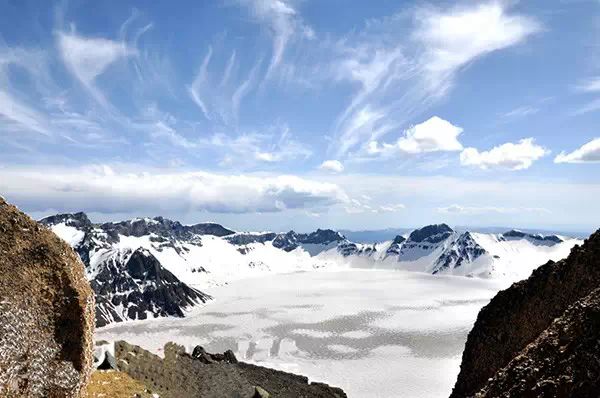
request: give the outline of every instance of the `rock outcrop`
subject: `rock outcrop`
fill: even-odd
[[[79,397],[89,379],[92,364],[94,315],[94,295],[85,277],[83,265],[78,256],[68,245],[51,232],[0,198],[0,397]]]
[[[587,398],[598,397],[600,389],[600,289],[596,289],[583,299],[577,302],[551,324],[534,342],[530,344],[504,368],[497,372],[476,395],[479,398],[510,397],[574,397]]]
[[[233,397],[245,398],[264,397],[296,398],[300,397],[323,398],[345,398],[346,394],[340,389],[320,383],[310,383],[306,377],[249,364],[237,361],[232,352],[221,354],[208,354],[200,347],[196,347],[192,355],[186,353],[182,347],[172,343],[165,345],[163,359],[136,346],[121,341],[115,343],[115,354],[119,370],[125,372],[133,378],[146,384],[149,389],[165,398],[196,397],[210,398]]]
[[[473,329],[469,334],[464,353],[459,376],[451,397],[572,397],[595,397],[600,389],[600,306],[600,255],[600,231],[596,231],[581,247],[575,246],[567,258],[558,262],[549,262],[535,270],[529,279],[514,284],[508,289],[500,292],[479,314]]]

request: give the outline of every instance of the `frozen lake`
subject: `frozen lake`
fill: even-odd
[[[166,319],[115,324],[97,331],[97,339],[114,340],[123,339],[160,354],[165,342],[174,341],[191,348],[202,344],[210,353],[232,349],[239,359],[308,376],[312,380],[325,382],[343,388],[350,397],[448,397],[458,373],[462,349],[479,310],[500,289],[506,287],[495,281],[458,277],[436,276],[398,271],[368,270],[344,270],[274,275],[253,279],[242,280],[208,291],[217,299],[183,319]]]

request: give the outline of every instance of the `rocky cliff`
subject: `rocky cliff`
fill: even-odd
[[[290,398],[346,398],[346,394],[341,389],[321,383],[310,383],[306,377],[237,361],[233,353],[229,350],[224,354],[209,354],[200,346],[196,347],[191,355],[186,353],[182,347],[170,342],[164,347],[164,359],[124,341],[115,342],[115,355],[118,368],[133,378],[142,382],[152,391],[165,398],[197,397],[210,398],[232,397],[247,398],[267,398],[271,397]]]
[[[94,295],[84,275],[84,267],[76,253],[58,237],[0,198],[0,397],[79,397],[89,378],[92,360],[94,313]]]
[[[600,230],[585,241],[583,245],[574,247],[567,258],[558,262],[549,262],[535,270],[529,279],[514,284],[508,289],[500,292],[480,313],[466,343],[459,376],[451,397],[572,397],[595,397],[600,388],[600,347],[597,338],[600,334],[600,283]]]

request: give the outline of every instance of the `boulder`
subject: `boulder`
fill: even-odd
[[[0,198],[0,397],[80,397],[91,374],[93,355],[94,299],[93,293],[85,277],[83,264],[71,247],[46,228]]]

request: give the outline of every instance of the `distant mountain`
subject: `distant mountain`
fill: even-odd
[[[319,229],[311,233],[237,232],[214,223],[187,225],[160,217],[128,220],[120,222],[93,224],[84,213],[53,215],[41,221],[72,246],[85,264],[87,275],[97,296],[97,326],[129,319],[143,319],[160,316],[182,316],[186,309],[210,299],[202,290],[237,279],[269,273],[283,273],[328,268],[376,268],[395,269],[431,273],[517,280],[527,277],[536,266],[550,259],[558,260],[566,256],[571,247],[581,241],[563,236],[530,234],[514,230],[499,234],[486,234],[456,231],[445,224],[432,225],[393,236],[386,240],[375,243],[362,243],[354,241],[340,232],[329,229]]]

